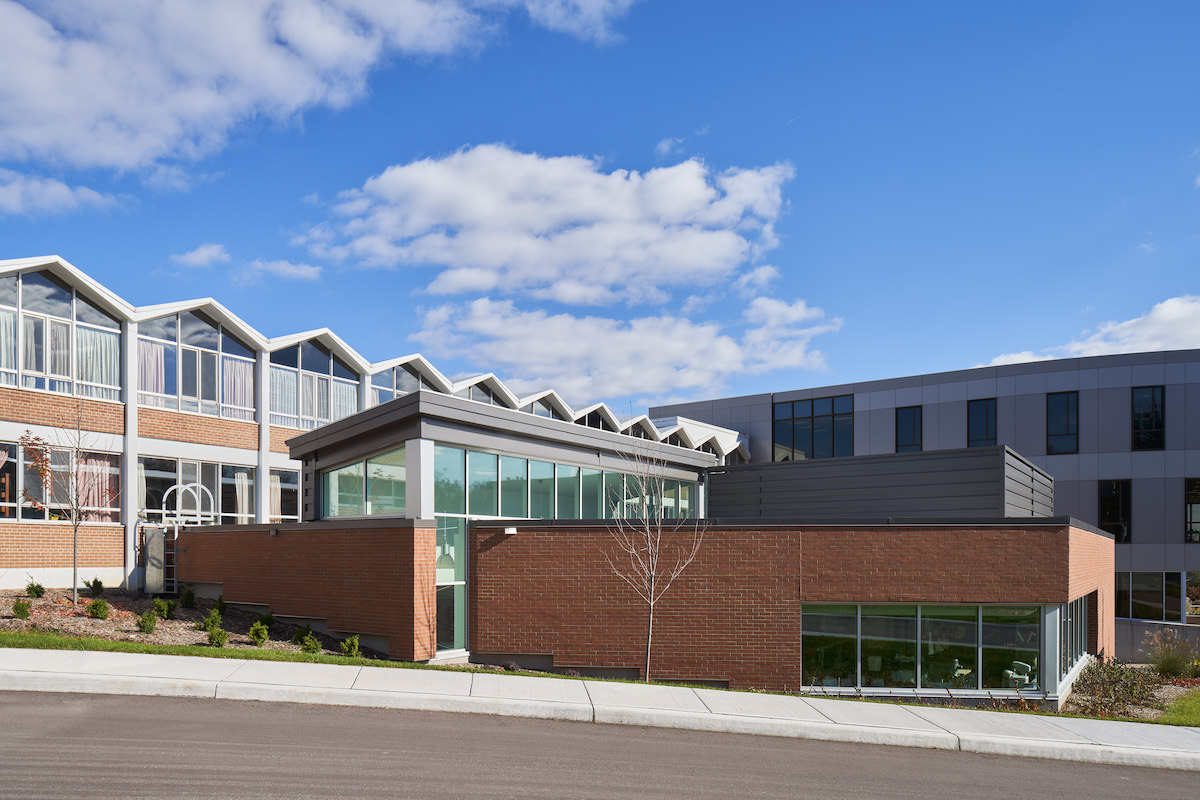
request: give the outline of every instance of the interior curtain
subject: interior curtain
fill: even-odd
[[[114,506],[119,487],[119,470],[115,462],[116,456],[96,453],[83,453],[78,460],[76,480],[80,504],[85,508],[80,517],[86,521],[116,521],[113,513],[110,509]]]
[[[139,357],[139,391],[163,394],[166,388],[165,353],[167,348],[164,344],[140,338],[138,351]]]
[[[253,362],[226,356],[223,360],[223,402],[228,405],[250,408],[254,407],[254,366]]]
[[[120,333],[81,326],[77,326],[76,334],[77,340],[76,369],[77,378],[82,381],[114,387],[120,386],[119,370],[120,358]]]
[[[253,489],[251,476],[248,470],[239,469],[235,473],[234,480],[237,507],[236,513],[244,516],[253,514]]]
[[[66,377],[70,375],[70,335],[71,327],[68,323],[64,323],[51,320],[49,332],[49,355],[48,372],[53,375]]]
[[[271,365],[270,408],[272,413],[284,414],[293,416],[297,415],[297,375],[296,371]]]
[[[23,335],[24,339],[23,356],[23,369],[38,373],[43,372],[42,351],[43,319],[29,316],[23,316]]]
[[[332,412],[331,419],[336,420],[357,412],[358,408],[358,385],[335,380],[333,381]]]
[[[272,522],[278,522],[282,521],[282,492],[281,477],[277,472],[272,471],[269,476],[270,518]]]
[[[14,311],[0,309],[0,369],[16,370],[16,342],[15,325],[16,315]]]

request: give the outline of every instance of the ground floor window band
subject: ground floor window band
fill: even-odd
[[[804,687],[821,688],[971,690],[1003,689],[1039,690],[1043,627],[1041,606],[1003,605],[805,604],[802,613],[802,676]]]

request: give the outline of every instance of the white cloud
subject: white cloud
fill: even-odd
[[[1031,351],[1001,355],[992,360],[992,365],[1057,358],[1200,348],[1200,295],[1182,295],[1158,303],[1146,314],[1121,322],[1107,322],[1080,338],[1064,345],[1047,348],[1038,354]]]
[[[170,255],[170,260],[176,263],[192,267],[207,267],[216,262],[230,262],[230,256],[223,245],[214,243],[205,243],[186,253]]]
[[[683,143],[683,138],[675,138],[669,137],[661,140],[655,145],[655,152],[660,158],[664,158],[670,155],[677,150]]]
[[[301,239],[317,257],[353,261],[369,266],[432,265],[441,269],[428,288],[434,293],[530,292],[534,297],[576,304],[664,301],[667,288],[710,285],[733,275],[740,266],[778,243],[773,228],[783,206],[782,187],[794,174],[790,164],[715,172],[697,159],[640,173],[626,170],[603,171],[597,161],[579,156],[552,157],[518,152],[493,143],[391,167],[359,189],[343,192],[332,221],[311,229]]]
[[[481,298],[465,304],[443,305],[422,312],[420,331],[412,337],[428,355],[436,357],[463,357],[497,372],[519,395],[553,387],[573,404],[645,394],[660,395],[698,390],[711,393],[739,375],[758,374],[784,368],[824,369],[823,354],[808,347],[813,337],[840,329],[841,320],[824,321],[822,312],[802,303],[753,303],[743,315],[748,328],[739,335],[714,322],[699,322],[668,314],[626,320],[518,309],[512,301]]]
[[[734,287],[743,292],[752,294],[762,290],[772,281],[780,276],[780,272],[776,267],[769,265],[761,265],[744,273],[734,281]]]
[[[12,161],[46,160],[82,167],[142,169],[164,160],[191,160],[220,148],[234,127],[253,120],[286,121],[314,106],[343,107],[363,94],[368,73],[392,54],[420,57],[446,56],[480,47],[512,8],[524,7],[536,24],[596,41],[611,39],[611,23],[628,10],[630,0],[214,0],[203,3],[127,0],[117,3],[80,3],[69,0],[43,0],[29,9],[10,0],[0,0],[0,158]],[[177,174],[150,172],[158,182],[179,183]]]
[[[86,187],[79,186],[73,187],[56,179],[21,174],[10,170],[0,168],[0,215],[11,214],[55,213],[71,211],[84,207],[109,207],[118,202],[116,197],[98,192]]]
[[[1145,243],[1138,245],[1138,249],[1148,255],[1152,255],[1158,251],[1159,247],[1158,243],[1151,242],[1149,243]]]
[[[244,285],[259,283],[267,275],[290,280],[315,281],[319,279],[322,271],[320,266],[293,263],[285,260],[275,260],[271,261],[259,259],[246,264],[244,270],[235,276],[235,282]]]

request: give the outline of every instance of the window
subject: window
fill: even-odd
[[[432,387],[427,380],[412,366],[408,364],[403,364],[371,376],[371,404],[374,406],[408,394],[423,388],[428,389]]]
[[[270,509],[269,522],[274,523],[299,521],[299,472],[290,470],[271,469],[269,474],[270,500]]]
[[[1136,387],[1132,389],[1132,449],[1137,450],[1156,450],[1165,448],[1165,423],[1164,386],[1153,386],[1151,387]]]
[[[120,323],[51,273],[45,271],[0,277],[0,385],[18,385],[28,388],[112,400],[120,400]]]
[[[853,395],[778,403],[773,405],[773,461],[787,461],[814,458],[848,457],[853,455]]]
[[[1060,677],[1065,677],[1073,667],[1087,652],[1087,608],[1088,598],[1082,597],[1060,607]]]
[[[141,457],[138,466],[138,507],[147,511],[150,522],[160,522],[163,516],[163,503],[166,498],[169,510],[195,511],[195,498],[187,493],[168,496],[169,489],[176,484],[188,485],[197,484],[202,488],[199,493],[202,513],[212,513],[213,524],[251,524],[256,518],[255,494],[256,472],[255,467],[163,458]]]
[[[317,341],[308,341],[272,352],[270,356],[270,423],[275,425],[310,429],[358,412],[358,376],[353,369]]]
[[[255,421],[255,355],[252,349],[216,321],[199,311],[189,311],[139,323],[138,354],[139,404],[248,421]]]
[[[404,446],[336,469],[325,471],[322,476],[322,513],[323,517],[403,514],[406,507],[406,454]]]
[[[988,398],[968,401],[968,418],[967,447],[993,446],[997,443],[996,422],[996,398]]]
[[[1047,431],[1046,448],[1047,454],[1072,454],[1078,452],[1078,393],[1074,391],[1047,394]]]
[[[1098,528],[1113,534],[1117,543],[1127,543],[1131,541],[1131,480],[1101,480],[1098,485]]]
[[[72,507],[78,507],[83,522],[120,522],[120,455],[92,452],[79,452],[73,462],[71,450],[50,448],[51,474],[44,481],[24,448],[14,443],[0,443],[0,520],[65,520],[70,518]],[[36,505],[29,498],[37,499]]]
[[[922,406],[913,406],[895,408],[895,449],[896,453],[911,452],[919,452],[922,448]]]
[[[1182,622],[1184,574],[1177,572],[1117,572],[1116,577],[1116,617],[1156,621]]]
[[[1185,480],[1185,542],[1192,543],[1200,543],[1200,479],[1191,478]]]

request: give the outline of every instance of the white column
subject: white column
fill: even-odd
[[[1044,605],[1042,609],[1042,645],[1038,672],[1042,689],[1049,695],[1056,695],[1059,691],[1059,680],[1061,637],[1061,607],[1057,605]]]
[[[270,442],[269,375],[269,358],[265,351],[260,350],[256,352],[255,371],[255,406],[259,429],[255,508],[255,523],[264,523],[268,521],[270,508],[270,495],[269,464]]]
[[[369,406],[371,386],[371,376],[364,374],[359,376],[359,411],[366,410]]]
[[[142,498],[137,496],[138,442],[138,392],[137,323],[124,320],[122,326],[121,396],[124,404],[124,430],[121,469],[120,499],[121,515],[125,530],[124,543],[124,588],[131,589],[140,585],[140,571],[136,564],[136,539],[138,528],[138,512]]]
[[[416,519],[434,519],[434,441],[426,439],[413,439],[405,442],[406,472],[406,517]]]

